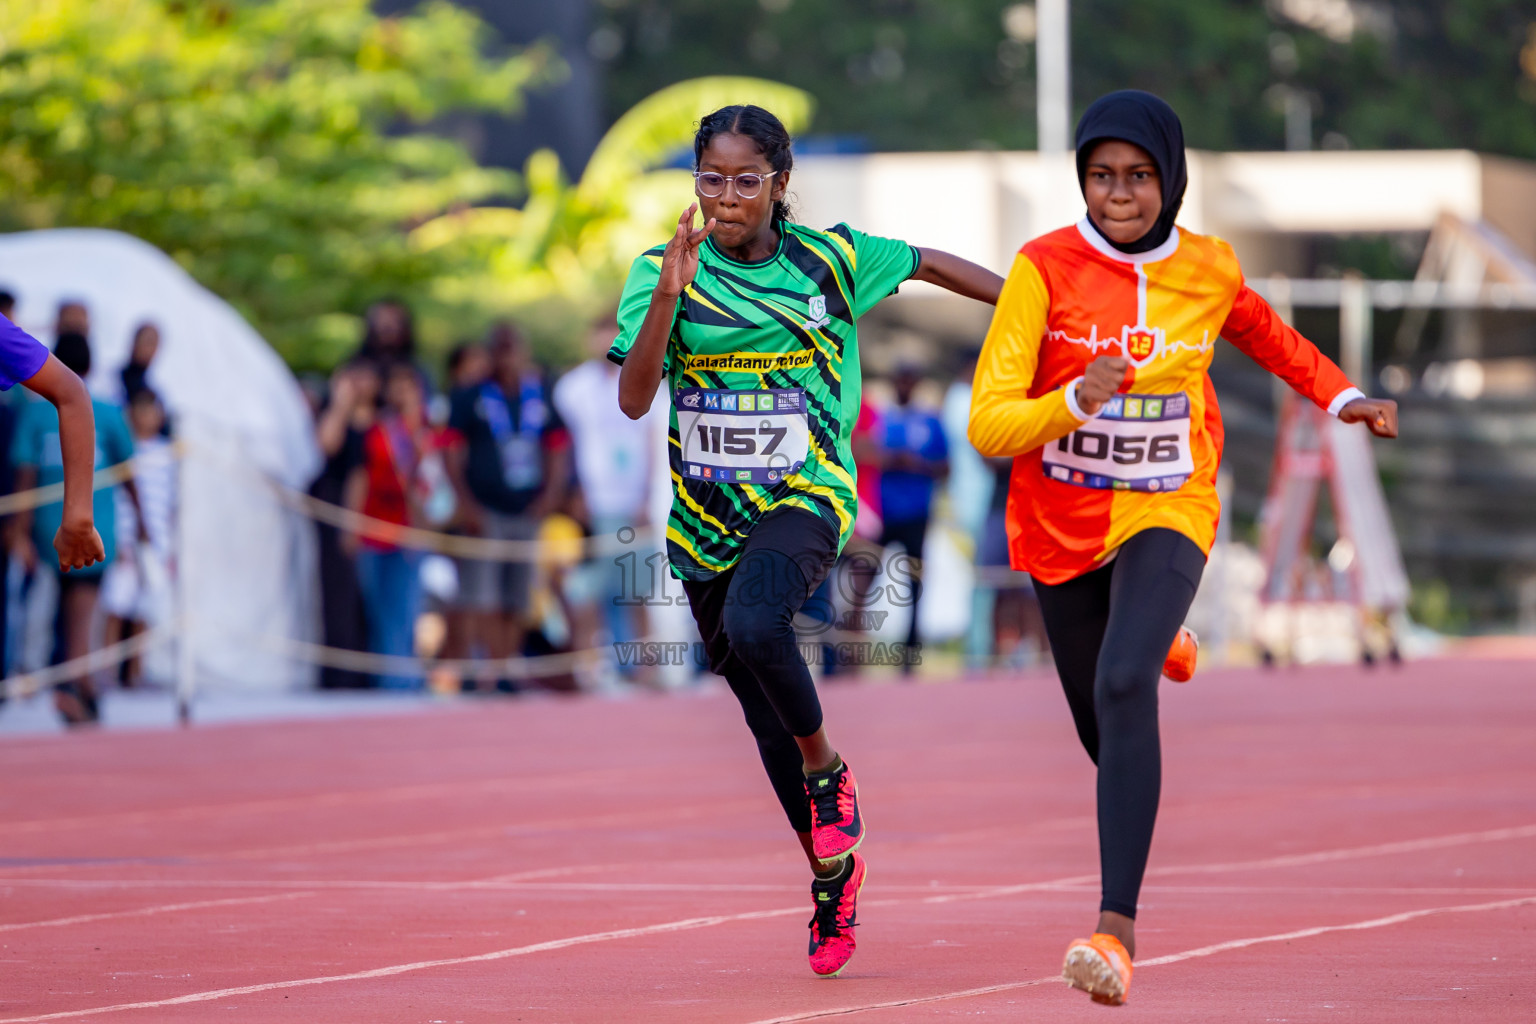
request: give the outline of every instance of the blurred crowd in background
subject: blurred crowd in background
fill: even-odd
[[[632,422],[618,408],[619,367],[605,357],[618,329],[611,316],[590,325],[587,360],[561,373],[539,363],[515,324],[497,323],[484,339],[455,345],[440,368],[419,358],[410,309],[398,301],[381,301],[368,309],[364,342],[328,379],[306,379],[325,465],[309,493],[377,521],[455,535],[531,543],[525,556],[451,558],[428,551],[420,540],[319,525],[324,644],[333,648],[486,663],[480,671],[366,672],[334,667],[322,671],[321,686],[514,692],[529,685],[560,689],[652,681],[654,666],[609,650],[648,637],[646,578],[656,569],[656,488],[667,486],[666,449],[667,394],[661,388],[649,415]],[[964,643],[971,664],[1030,661],[1044,650],[1027,576],[1009,571],[1003,518],[1009,460],[982,460],[964,439],[973,358],[954,382],[925,381],[920,367],[904,363],[885,387],[870,388],[852,441],[860,478],[860,516],[839,575],[828,578],[823,595],[830,609],[833,588],[864,594],[891,558],[904,558],[899,575],[911,580],[904,671],[910,672],[920,657],[921,564],[927,535],[942,502],[977,567],[972,634]],[[494,663],[510,657],[600,650],[597,669],[553,671],[530,680],[499,673]],[[830,656],[824,664],[829,673],[858,671]],[[843,616],[841,634],[859,634],[861,622]]]
[[[661,532],[671,492],[666,460],[667,392],[662,386],[648,415],[633,422],[618,408],[619,367],[605,357],[618,329],[611,315],[589,324],[587,360],[560,372],[541,363],[516,325],[504,321],[452,348],[441,365],[430,365],[418,348],[410,308],[387,299],[368,308],[363,340],[329,377],[302,378],[324,464],[309,488],[309,497],[350,513],[338,525],[318,519],[319,642],[332,651],[383,655],[372,668],[322,666],[321,687],[483,692],[658,685],[653,659],[621,653],[620,648],[649,638],[648,611],[659,595]],[[853,441],[862,504],[854,538],[823,592],[823,606],[863,606],[880,574],[907,582],[904,673],[921,662],[922,559],[939,510],[976,568],[971,635],[962,643],[971,665],[1030,663],[1045,649],[1027,578],[1009,570],[1003,526],[1008,460],[982,460],[964,439],[972,357],[955,381],[925,380],[921,367],[906,362],[867,389]],[[148,321],[134,330],[130,358],[113,376],[115,394],[94,397],[98,471],[133,462],[96,492],[95,515],[108,554],[105,564],[63,575],[49,556],[61,509],[57,500],[28,502],[5,519],[3,637],[7,676],[63,664],[124,641],[174,617],[179,456],[173,424],[150,382],[160,331]],[[0,485],[9,495],[62,481],[57,418],[52,406],[17,387],[0,404]],[[71,725],[96,721],[101,686],[140,684],[141,659],[127,652],[54,688],[58,707]],[[57,307],[53,352],[82,378],[91,372],[91,315],[85,303],[67,300]],[[444,556],[444,537],[507,542],[488,555]],[[869,630],[872,619],[827,614],[822,623],[846,639]],[[515,658],[595,653],[536,672],[510,670]],[[829,645],[823,671],[833,675],[859,672]],[[15,297],[0,291],[0,313],[11,313]]]

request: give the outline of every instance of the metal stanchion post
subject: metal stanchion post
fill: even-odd
[[[175,625],[177,644],[177,673],[176,698],[178,722],[184,727],[189,726],[191,721],[191,706],[195,690],[195,654],[193,646],[193,618],[190,583],[193,562],[188,541],[187,475],[192,461],[191,448],[184,449],[181,463],[177,468],[176,593],[177,613]]]

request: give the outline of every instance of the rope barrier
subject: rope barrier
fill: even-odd
[[[511,562],[533,562],[556,551],[580,552],[586,557],[636,550],[636,540],[626,543],[615,537],[590,537],[551,541],[494,539],[447,533],[388,522],[283,486],[275,481],[266,480],[282,504],[314,520],[363,537],[403,547],[476,560]]]
[[[241,463],[197,445],[194,450],[226,469],[238,471],[255,478],[269,489],[282,505],[313,520],[362,537],[402,547],[475,560],[510,562],[534,562],[554,554],[557,560],[575,560],[606,554],[622,553],[647,547],[641,539],[642,530],[636,528],[634,536],[627,542],[615,537],[585,537],[550,541],[483,538],[402,525],[377,518],[284,485],[246,463]]]
[[[577,651],[535,656],[515,656],[505,659],[449,659],[396,655],[384,655],[332,647],[312,642],[252,633],[232,633],[233,638],[290,658],[321,666],[378,675],[425,675],[434,670],[447,670],[464,677],[495,675],[499,677],[526,679],[541,678],[591,666],[604,660],[612,652],[607,648],[588,648]]]
[[[64,493],[64,484],[60,482],[0,496],[0,517],[61,501]],[[122,483],[132,478],[134,458],[95,471],[93,478],[93,492]]]
[[[33,672],[20,674],[3,681],[5,698],[19,698],[28,697],[46,688],[110,668],[174,637],[177,631],[172,627],[163,627],[147,631],[74,659]]]
[[[222,457],[209,449],[179,440],[174,449],[177,460],[184,460],[194,450],[227,468],[237,468],[260,480],[286,507],[316,521],[358,536],[398,546],[475,560],[531,563],[554,552],[586,557],[635,551],[640,531],[628,543],[612,536],[552,541],[483,538],[402,525],[383,520],[288,487],[246,463],[235,465],[234,460]],[[0,517],[62,501],[64,484],[56,483],[0,496]],[[93,492],[133,479],[134,458],[96,471],[93,477]]]

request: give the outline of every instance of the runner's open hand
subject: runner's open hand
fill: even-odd
[[[679,218],[677,229],[665,247],[657,290],[667,297],[676,298],[694,279],[699,262],[698,249],[715,228],[717,222],[712,218],[701,228],[693,229],[693,220],[699,204],[695,203],[689,206]]]
[[[1340,410],[1338,416],[1341,421],[1348,423],[1364,422],[1374,435],[1385,438],[1396,438],[1398,434],[1398,420],[1397,405],[1395,401],[1384,399],[1360,398],[1349,402]]]
[[[1090,363],[1077,387],[1076,397],[1078,406],[1084,413],[1095,414],[1122,386],[1129,367],[1128,359],[1118,356],[1099,356]]]

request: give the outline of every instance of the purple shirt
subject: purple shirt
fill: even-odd
[[[41,343],[22,330],[5,317],[0,316],[0,391],[7,391],[16,384],[27,380],[39,372],[49,357],[49,350]]]

